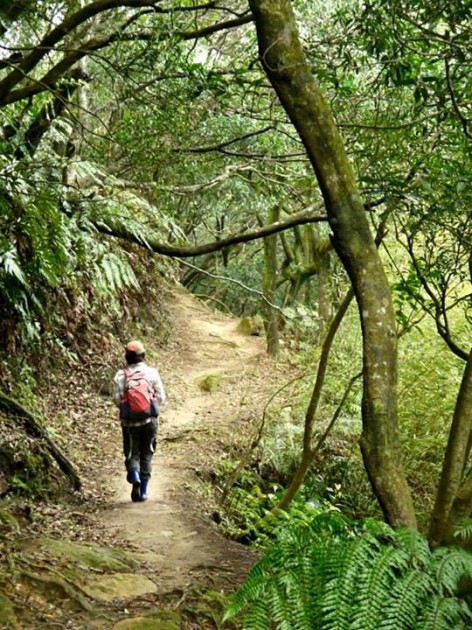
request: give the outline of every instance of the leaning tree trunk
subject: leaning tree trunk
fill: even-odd
[[[330,261],[332,249],[332,245],[330,240],[320,235],[317,227],[313,226],[312,232],[313,240],[314,255],[316,259],[317,271],[317,300],[319,324],[320,331],[323,332],[330,319],[333,305],[332,288],[332,284],[330,276]]]
[[[457,399],[441,476],[429,531],[429,540],[432,546],[453,542],[454,527],[463,519],[470,517],[472,510],[472,476],[463,479],[470,452],[472,428],[472,351],[470,351]]]
[[[22,404],[11,398],[2,392],[0,392],[0,409],[13,414],[20,418],[27,432],[32,436],[39,439],[44,445],[44,447],[49,456],[55,460],[59,468],[68,479],[73,489],[80,491],[82,490],[82,483],[79,475],[74,466],[50,438],[45,430],[42,426],[40,421],[32,412],[25,408]]]
[[[328,329],[321,348],[321,353],[315,382],[309,405],[306,412],[304,429],[302,453],[301,460],[288,488],[280,501],[271,512],[276,513],[280,510],[285,510],[291,502],[299,490],[313,461],[318,449],[313,447],[312,443],[313,433],[317,411],[320,401],[327,371],[330,354],[337,333],[353,297],[353,292],[351,288],[345,296],[332,321]]]
[[[264,275],[263,286],[264,294],[268,302],[273,303],[277,284],[277,235],[272,235],[264,238]],[[270,356],[277,357],[279,352],[279,317],[277,312],[270,304],[266,303],[265,308],[266,313],[265,318],[265,325],[267,345],[267,351]],[[280,208],[276,206],[270,210],[268,223],[274,223],[278,221],[280,217]]]
[[[316,174],[325,203],[333,236],[334,246],[351,280],[360,313],[363,336],[363,395],[362,406],[363,428],[361,446],[365,464],[372,486],[388,522],[395,526],[417,526],[410,490],[405,477],[401,460],[397,422],[397,348],[394,313],[387,279],[371,233],[353,171],[332,114],[310,70],[298,36],[294,14],[289,0],[249,0],[256,24],[261,62],[282,104],[300,136]]]

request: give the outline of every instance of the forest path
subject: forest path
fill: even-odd
[[[147,341],[148,362],[157,366],[162,376],[168,399],[163,409],[158,441],[158,452],[154,458],[149,500],[144,503],[131,503],[130,486],[125,479],[121,455],[117,453],[111,474],[115,481],[114,493],[116,500],[105,508],[101,518],[102,525],[108,533],[124,539],[146,562],[152,571],[158,593],[183,592],[191,585],[209,577],[212,584],[238,582],[254,560],[254,553],[244,546],[223,538],[205,510],[198,478],[214,459],[221,456],[221,446],[231,441],[231,436],[222,434],[240,430],[250,410],[266,401],[268,382],[260,389],[255,383],[263,384],[265,371],[268,367],[263,339],[242,334],[237,331],[238,320],[212,311],[182,290],[177,290],[170,299],[169,307],[174,330],[173,339],[164,352],[159,352],[159,361],[153,361],[153,350]],[[218,376],[220,380],[215,390],[210,392],[202,390],[196,382],[209,374]]]

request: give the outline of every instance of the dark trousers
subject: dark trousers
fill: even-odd
[[[152,459],[156,449],[157,440],[158,422],[158,418],[153,418],[151,422],[143,426],[131,427],[122,426],[123,448],[126,470],[129,471],[135,468],[140,474],[141,479],[148,479],[151,477],[152,465]]]

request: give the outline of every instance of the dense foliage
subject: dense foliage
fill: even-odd
[[[319,88],[340,137],[332,146],[356,174],[355,189],[368,241],[377,244],[379,255],[375,276],[385,293],[373,310],[386,313],[393,302],[400,354],[392,344],[396,328],[378,338],[392,346],[390,355],[378,362],[393,383],[385,395],[383,377],[369,385],[379,346],[366,344],[366,309],[358,308],[365,293],[356,285],[354,272],[365,263],[367,248],[356,250],[355,222],[347,236],[338,233],[337,205],[326,191],[338,179],[321,177],[314,160],[326,146],[320,142],[308,159],[309,141],[278,98],[273,71],[293,71],[291,64],[266,65],[267,47],[257,59],[262,29],[270,21],[257,12],[270,5],[262,1],[228,0],[222,3],[170,0],[39,2],[3,3],[0,13],[1,54],[0,70],[0,377],[3,389],[12,390],[20,372],[23,386],[14,392],[21,399],[34,393],[39,357],[77,359],[87,334],[101,340],[110,330],[110,315],[120,313],[130,329],[140,323],[140,312],[130,312],[128,294],[145,295],[147,307],[153,299],[150,279],[160,276],[180,282],[211,304],[239,315],[256,315],[264,319],[268,351],[301,371],[297,385],[268,402],[264,427],[251,463],[227,492],[225,524],[240,537],[255,538],[255,524],[282,499],[287,486],[296,494],[306,476],[308,480],[295,505],[297,513],[311,518],[313,503],[332,501],[353,516],[380,515],[379,504],[390,521],[416,520],[434,544],[454,540],[454,529],[472,511],[470,407],[471,249],[471,2],[382,1],[278,2],[279,10],[294,8],[307,80]],[[393,489],[378,486],[386,478],[368,464],[386,461],[393,452],[395,473],[405,464],[405,491],[399,501]],[[406,554],[400,538],[384,530],[391,545],[382,546],[376,533],[359,537],[366,553]],[[400,507],[413,494],[416,508],[394,515],[384,508],[393,497]],[[351,543],[345,528],[338,551],[346,554]],[[436,563],[419,541],[424,566]],[[355,265],[346,267],[345,247],[351,247]],[[442,597],[444,582],[437,581],[435,594]],[[375,441],[368,432],[374,424],[379,430]],[[286,80],[283,87],[296,88],[298,82]],[[372,458],[370,447],[385,450]],[[388,412],[377,412],[381,398]],[[367,394],[375,401],[368,414]],[[236,468],[226,462],[225,475]],[[447,603],[444,614],[456,614]]]

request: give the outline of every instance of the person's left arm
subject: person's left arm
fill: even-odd
[[[115,405],[119,406],[124,393],[125,374],[123,370],[119,370],[116,374],[114,378],[114,383],[113,400]]]
[[[165,403],[166,397],[165,391],[163,385],[162,380],[157,370],[154,370],[154,377],[152,383],[157,402],[161,407]]]

